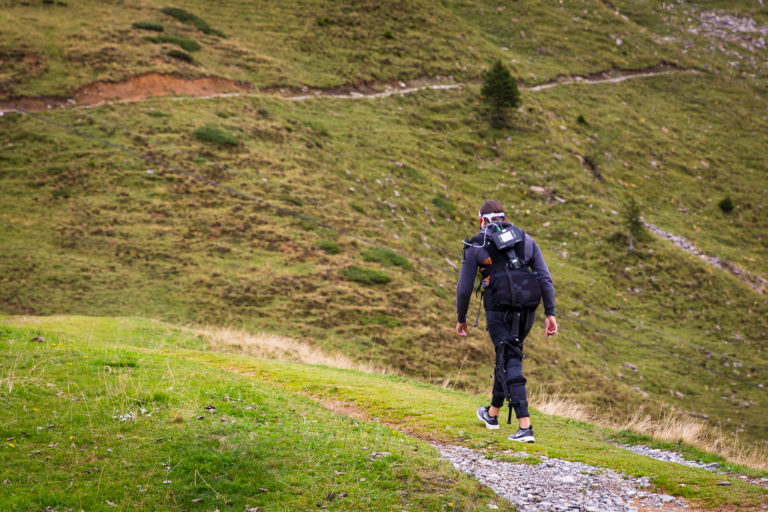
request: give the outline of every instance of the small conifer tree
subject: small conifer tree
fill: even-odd
[[[517,107],[520,103],[520,96],[516,81],[504,64],[499,60],[487,71],[483,75],[484,84],[481,90],[484,99],[489,104],[491,121],[492,125],[497,128],[505,126],[507,122],[507,113],[508,109]]]

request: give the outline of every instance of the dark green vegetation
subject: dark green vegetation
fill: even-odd
[[[135,28],[145,30],[149,30],[154,31],[161,32],[165,29],[162,24],[151,22],[143,22],[135,22],[131,25]]]
[[[561,333],[545,340],[538,325],[527,342],[529,380],[595,405],[602,415],[628,416],[639,407],[708,415],[710,422],[745,440],[765,440],[768,374],[765,296],[659,238],[645,238],[628,254],[628,232],[621,214],[627,190],[634,195],[645,220],[694,241],[701,251],[765,275],[768,222],[763,191],[768,189],[766,59],[735,41],[714,40],[701,28],[700,13],[716,7],[709,3],[676,4],[669,10],[654,2],[515,2],[507,6],[475,1],[359,3],[229,1],[213,10],[205,1],[185,1],[183,7],[229,35],[225,40],[177,22],[153,7],[133,9],[87,1],[56,9],[1,4],[2,79],[46,95],[67,94],[95,79],[118,79],[148,71],[218,75],[264,87],[332,87],[446,76],[470,83],[462,89],[361,101],[321,98],[295,102],[268,95],[179,102],[160,99],[80,111],[50,111],[43,118],[153,157],[150,162],[25,115],[0,117],[0,308],[10,313],[135,314],[272,331],[309,340],[325,348],[396,369],[406,375],[466,389],[486,389],[492,353],[481,327],[464,340],[454,338],[453,289],[463,238],[474,234],[481,200],[496,196],[507,206],[509,217],[537,239],[555,277]],[[475,80],[498,58],[528,87],[571,75],[646,69],[670,73],[603,84],[574,83],[541,90],[521,89],[521,107],[504,130],[489,127]],[[156,59],[166,51],[142,41],[143,32],[129,27],[135,18],[164,23],[170,32],[202,42],[194,67]],[[239,142],[234,146],[197,139],[195,130],[212,124]],[[749,2],[716,5],[765,25],[766,15]],[[410,268],[370,254],[368,240],[410,258]],[[158,161],[231,188],[223,191],[161,166]],[[391,282],[367,285],[365,270],[385,274]],[[728,195],[735,208],[726,215],[717,202]],[[246,200],[229,192],[238,190],[262,202]],[[267,203],[299,213],[301,218],[270,207]]]
[[[225,37],[225,34],[220,31],[214,29],[203,19],[181,8],[169,7],[160,9],[161,12],[174,18],[183,23],[194,27],[206,34],[216,35],[220,37]]]
[[[490,119],[493,126],[497,128],[501,128],[507,125],[509,109],[518,107],[520,103],[520,95],[515,78],[511,76],[509,69],[498,59],[483,75],[483,85],[480,91],[484,100],[489,106]]]
[[[447,442],[485,451],[488,457],[498,457],[500,449],[513,448],[506,437],[482,428],[471,413],[481,399],[460,392],[399,378],[202,351],[204,341],[170,325],[134,319],[66,317],[2,319],[0,326],[0,398],[7,413],[0,420],[2,466],[0,470],[0,506],[4,511],[75,507],[91,510],[115,506],[119,510],[182,508],[192,511],[218,509],[309,510],[319,505],[330,510],[487,510],[490,501],[507,511],[511,505],[455,470],[426,443],[400,433],[405,430],[438,442]],[[767,491],[734,478],[638,456],[607,443],[607,439],[633,440],[588,424],[532,412],[539,431],[537,444],[513,447],[534,454],[577,460],[635,475],[650,475],[655,486],[704,506],[758,507]],[[313,400],[346,406],[376,421],[355,420],[326,411]],[[725,478],[733,484],[729,488],[716,485]],[[746,472],[759,477],[766,473]]]
[[[193,131],[193,134],[199,141],[206,142],[221,146],[236,146],[240,143],[237,138],[223,130],[214,124],[207,124]]]

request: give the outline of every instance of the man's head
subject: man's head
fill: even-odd
[[[480,224],[485,225],[491,222],[505,220],[504,208],[498,200],[486,200],[482,205],[479,211],[479,217],[482,219]]]

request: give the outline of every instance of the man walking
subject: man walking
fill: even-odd
[[[481,284],[486,314],[486,328],[497,352],[491,406],[478,408],[477,417],[490,429],[499,429],[498,415],[506,397],[509,402],[510,410],[514,409],[519,425],[518,431],[508,437],[511,441],[534,442],[533,429],[530,422],[525,384],[526,380],[522,375],[523,341],[533,324],[535,309],[540,300],[544,302],[545,318],[545,336],[556,334],[554,288],[549,271],[538,246],[532,238],[507,220],[501,202],[488,199],[480,208],[480,232],[471,239],[464,241],[464,255],[456,295],[457,320],[456,331],[459,336],[467,336],[466,316],[477,272],[481,272]]]

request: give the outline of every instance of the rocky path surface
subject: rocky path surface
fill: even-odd
[[[635,478],[618,473],[612,470],[544,456],[535,457],[523,452],[506,451],[501,454],[518,462],[488,459],[482,452],[458,446],[444,445],[434,445],[446,459],[453,463],[455,468],[471,475],[503,497],[509,500],[523,512],[558,512],[563,511],[586,512],[637,512],[649,509],[666,512],[676,512],[693,509],[684,501],[669,495],[656,493],[646,490],[652,485],[647,477]]]
[[[768,280],[760,276],[752,274],[733,263],[722,259],[704,254],[697,249],[694,243],[683,237],[664,230],[650,223],[644,222],[645,227],[654,234],[671,242],[686,252],[698,257],[713,267],[726,271],[734,275],[743,281],[756,291],[763,294],[768,286]]]

